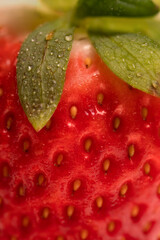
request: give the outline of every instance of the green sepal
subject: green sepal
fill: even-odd
[[[63,89],[65,79],[65,75],[67,66],[69,59],[72,44],[74,29],[75,28],[65,25],[63,21],[59,20],[59,21],[48,23],[40,27],[30,34],[23,44],[21,48],[20,52],[18,56],[17,69],[17,75],[18,91],[20,100],[23,108],[29,120],[36,131],[41,130],[46,124],[53,114],[60,100]]]
[[[92,42],[96,49],[102,59],[111,70],[120,78],[133,87],[155,96],[160,96],[160,45],[146,36],[139,34],[124,34],[108,36],[104,35],[100,35],[95,33],[90,33],[90,37]]]

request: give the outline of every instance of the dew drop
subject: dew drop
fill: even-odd
[[[58,58],[64,57],[63,56],[63,54],[61,52],[59,55],[58,53]]]
[[[72,41],[72,35],[67,35],[66,37],[65,35],[65,40],[69,42]]]
[[[143,43],[142,46],[143,47],[147,46],[148,44],[147,43]]]
[[[136,74],[138,78],[142,77],[142,74],[138,72],[137,74]]]
[[[32,67],[30,66],[28,66],[28,71],[31,71],[32,69]]]

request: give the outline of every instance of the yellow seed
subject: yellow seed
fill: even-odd
[[[140,211],[139,206],[135,205],[132,209],[131,213],[131,217],[135,218],[136,217],[138,216],[139,212]]]
[[[120,125],[120,118],[119,117],[115,117],[113,123],[113,127],[115,132],[119,127]]]
[[[30,226],[29,225],[30,220],[29,219],[26,215],[22,220],[22,226],[26,228],[26,227]]]
[[[83,229],[80,234],[80,236],[82,240],[86,240],[89,234],[87,230],[85,229]]]
[[[9,177],[9,167],[5,165],[4,167],[3,165],[2,172],[3,177]]]
[[[25,195],[25,189],[23,185],[21,185],[18,190],[18,193],[20,197],[24,197]]]
[[[71,205],[67,207],[67,215],[70,219],[72,217],[75,209],[73,209],[75,208]]]
[[[39,174],[38,177],[38,182],[37,182],[39,186],[42,186],[43,182],[44,184],[45,178],[43,174]]]
[[[74,181],[73,186],[73,191],[77,191],[80,187],[81,185],[81,181],[78,179]]]
[[[46,37],[46,41],[52,40],[53,36],[53,32],[51,32],[47,34]]]
[[[23,150],[24,152],[28,152],[30,146],[30,142],[27,140],[26,139],[23,143]]]
[[[55,162],[57,162],[57,166],[60,166],[63,160],[63,154],[59,154],[57,157],[57,161]]]
[[[149,230],[150,230],[152,225],[151,222],[150,222],[146,223],[146,224],[143,229],[144,234],[145,233],[149,232]]]
[[[64,240],[64,237],[63,236],[59,236],[55,239],[58,240]]]
[[[86,68],[89,68],[90,67],[92,63],[92,59],[89,57],[88,56],[85,60],[85,64]]]
[[[50,209],[47,207],[45,207],[42,212],[42,218],[47,219],[49,217],[50,213]]]
[[[46,124],[46,128],[49,129],[50,129],[52,121],[51,122],[51,118]]]
[[[76,106],[72,106],[70,109],[70,114],[72,119],[75,119],[77,115],[78,110]]]
[[[3,95],[3,90],[4,89],[0,88],[0,97],[4,96]]]
[[[110,166],[110,161],[111,160],[107,159],[103,162],[103,168],[105,172],[107,172]]]
[[[160,183],[157,188],[157,194],[160,195]]]
[[[98,208],[102,208],[103,204],[103,198],[102,197],[98,197],[96,200],[96,204]]]
[[[128,148],[128,152],[129,158],[132,158],[134,156],[135,152],[135,148],[133,144],[131,144]]]
[[[100,92],[97,96],[97,101],[99,105],[102,105],[104,99],[104,95],[101,93]]]
[[[7,120],[6,125],[6,129],[9,130],[11,129],[13,121],[13,118],[11,117],[10,116]]]
[[[87,139],[85,142],[85,146],[84,147],[86,152],[90,152],[90,151],[92,144],[92,140],[91,139]]]
[[[109,222],[107,228],[108,232],[110,232],[110,233],[114,231],[115,229],[115,223],[116,222],[113,221]]]
[[[125,196],[128,190],[128,186],[129,185],[125,184],[121,187],[120,192],[120,194],[123,198]]]
[[[142,119],[145,120],[146,120],[146,119],[148,115],[148,109],[145,107],[143,107],[141,111]]]
[[[151,168],[150,164],[149,163],[145,163],[144,168],[144,173],[147,175],[149,175]]]

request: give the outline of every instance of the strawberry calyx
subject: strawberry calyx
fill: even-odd
[[[85,26],[79,26],[81,19],[90,16],[120,16],[124,17],[128,16],[141,17],[153,15],[157,13],[159,9],[151,0],[136,1],[130,0],[104,2],[103,4],[96,0],[92,1],[87,1],[80,0],[74,10],[69,14],[53,22],[48,23],[32,32],[24,42],[22,46],[18,57],[17,70],[17,79],[19,96],[23,108],[29,120],[36,131],[40,130],[44,127],[51,117],[56,109],[60,100],[65,79],[65,75],[74,36],[74,29],[78,26],[87,30]],[[159,80],[159,71],[160,67],[159,60],[160,45],[145,36],[134,34],[126,35],[128,34],[112,36],[111,34],[106,36],[100,31],[87,34],[103,60],[110,68],[114,73],[126,82],[133,87],[154,95],[159,96],[160,91]],[[154,52],[154,64],[149,64]],[[132,42],[132,48],[129,47],[130,42]],[[83,12],[83,16],[79,15]],[[144,46],[142,51],[140,48]]]

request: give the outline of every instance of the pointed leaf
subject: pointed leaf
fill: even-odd
[[[105,36],[98,35],[92,32],[90,35],[93,43],[99,54],[103,60],[107,65],[115,74],[126,82],[133,87],[141,90],[145,92],[153,95],[160,96],[160,45],[149,38],[140,34],[126,34],[109,36]]]
[[[59,102],[62,92],[65,79],[65,75],[71,49],[72,45],[73,33],[73,28],[63,27],[63,23],[59,22],[53,23],[49,23],[44,25],[40,27],[30,34],[23,44],[20,51],[18,58],[17,69],[17,73],[18,91],[21,103],[26,114],[29,120],[37,132],[44,127],[47,122],[51,117],[55,110]]]

